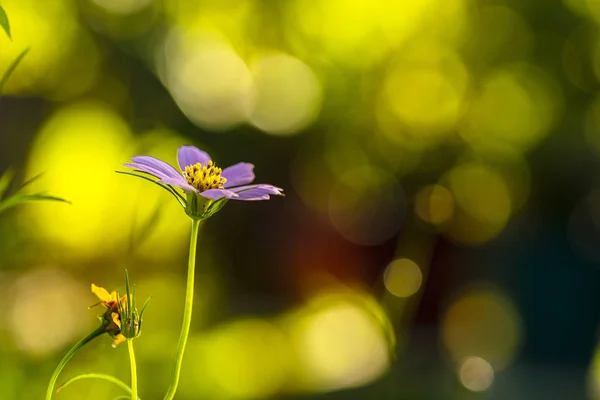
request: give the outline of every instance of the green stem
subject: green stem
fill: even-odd
[[[63,389],[74,382],[83,379],[98,379],[105,380],[112,383],[116,385],[125,391],[131,394],[131,390],[125,383],[118,379],[110,375],[105,374],[101,373],[89,373],[85,374],[81,374],[71,378],[66,381],[60,386],[57,388],[57,392]],[[127,395],[127,399],[131,398]]]
[[[105,326],[101,325],[100,327],[91,333],[76,344],[67,353],[63,358],[56,368],[51,378],[47,389],[46,396],[46,400],[50,400],[52,396],[58,377],[62,370],[78,350],[85,345],[97,337],[105,333]]]
[[[184,311],[183,322],[177,349],[177,352],[170,384],[168,391],[165,395],[164,400],[173,400],[178,386],[182,363],[191,323],[194,292],[194,283],[195,267],[197,239],[200,221],[193,218],[192,223],[188,264],[188,272],[186,288],[185,306]]]
[[[133,339],[129,338],[127,341],[129,353],[130,362],[131,376],[131,388],[132,394],[131,399],[138,399],[137,376],[137,370],[134,350],[133,343]]]

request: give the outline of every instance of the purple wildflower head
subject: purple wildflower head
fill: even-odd
[[[179,170],[163,161],[149,156],[140,156],[132,157],[131,162],[123,165],[134,169],[134,172],[120,172],[150,180],[164,188],[174,195],[190,216],[195,219],[206,219],[222,208],[229,199],[249,201],[268,200],[273,195],[283,195],[283,189],[268,184],[251,184],[255,177],[253,170],[254,165],[249,163],[241,162],[223,169],[217,167],[207,153],[193,146],[183,146],[178,149],[177,157],[179,166]],[[185,197],[174,188],[178,188],[187,193]]]

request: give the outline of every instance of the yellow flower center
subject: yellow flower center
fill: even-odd
[[[193,165],[185,167],[184,176],[187,180],[188,183],[201,192],[211,189],[222,189],[227,178],[221,177],[222,169],[215,166],[211,160],[207,166],[197,163]]]

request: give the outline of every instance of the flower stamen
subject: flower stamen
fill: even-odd
[[[227,180],[221,176],[222,169],[215,166],[212,161],[209,161],[207,167],[199,163],[185,167],[183,174],[189,184],[201,192],[211,189],[223,189],[223,186]]]

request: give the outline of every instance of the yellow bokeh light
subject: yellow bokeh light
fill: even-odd
[[[416,129],[422,134],[437,134],[444,133],[454,127],[463,110],[463,104],[469,80],[468,72],[458,56],[435,42],[421,42],[418,46],[414,45],[405,53],[396,67],[392,68],[386,81],[384,90],[385,102],[383,106],[387,106],[400,122],[412,129]]]
[[[389,322],[381,319],[382,314],[381,310],[372,311],[373,303],[359,298],[355,299],[358,294],[348,295],[341,293],[332,293],[317,296],[308,307],[302,310],[292,323],[292,335],[294,339],[301,376],[302,387],[313,390],[331,390],[361,386],[375,380],[389,368],[391,346],[393,342],[389,335]]]
[[[301,32],[320,45],[325,52],[354,66],[365,67],[380,59],[390,50],[404,42],[419,25],[422,20],[436,10],[432,5],[436,3],[430,0],[410,2],[400,2],[391,0],[374,2],[366,0],[357,0],[350,2],[342,0],[302,0],[289,2],[288,17],[294,25],[299,25]],[[314,52],[314,48],[306,49],[307,55]]]
[[[453,168],[447,176],[448,185],[458,206],[447,232],[452,238],[460,242],[474,244],[486,242],[499,234],[505,227],[511,214],[512,208],[510,193],[503,177],[493,169],[485,165],[477,163],[466,163]]]
[[[151,5],[154,0],[90,0],[94,3],[109,12],[116,14],[124,15],[131,14],[138,12],[146,8]]]
[[[444,224],[452,218],[454,210],[454,198],[451,192],[442,185],[435,184],[423,187],[417,194],[415,200],[415,213],[424,221],[436,225]]]
[[[396,296],[405,298],[413,295],[420,289],[423,279],[422,273],[418,265],[414,261],[404,258],[393,260],[389,265],[388,265],[384,273],[384,283],[387,290],[391,293]]]
[[[186,34],[173,30],[167,38],[164,48],[164,54],[159,54],[159,68],[161,77],[178,105],[191,121],[200,126],[216,130],[226,130],[246,120],[248,116],[251,103],[252,75],[244,61],[229,44],[215,35],[207,32],[197,32],[193,34]]]
[[[459,133],[475,150],[494,152],[511,152],[528,151],[540,142],[549,132],[559,114],[561,106],[561,98],[558,87],[554,81],[541,70],[528,65],[520,65],[497,71],[489,76],[483,82],[481,91],[472,102],[464,129]]]
[[[283,331],[276,325],[268,321],[255,318],[249,318],[230,323],[216,329],[205,338],[203,348],[206,365],[201,368],[195,362],[198,378],[207,379],[216,385],[215,391],[225,398],[246,399],[266,398],[277,393],[289,377],[291,373],[291,362],[292,354],[290,344]]]
[[[28,53],[11,76],[4,90],[9,93],[38,93],[53,99],[64,99],[80,94],[95,82],[99,69],[100,56],[96,45],[86,31],[77,24],[77,13],[73,2],[63,1],[40,2],[35,0],[4,0],[2,4],[9,16],[12,34],[12,41],[5,35],[0,35],[0,76],[4,73],[5,68],[12,63],[23,50],[29,49]]]
[[[467,357],[461,364],[459,370],[459,378],[462,384],[469,390],[475,392],[481,392],[490,388],[494,379],[494,370],[490,363],[480,357]]]
[[[185,233],[184,224],[187,218],[174,199],[169,199],[168,193],[142,180],[117,174],[115,170],[125,170],[122,166],[134,153],[129,129],[120,117],[107,107],[99,103],[81,103],[62,108],[54,114],[42,128],[31,151],[28,172],[29,177],[43,171],[43,177],[34,183],[37,189],[58,195],[72,201],[72,206],[46,202],[27,208],[24,216],[28,227],[34,227],[36,234],[50,242],[68,247],[73,254],[104,254],[111,249],[124,250],[133,244],[138,249],[138,243],[130,243],[138,234],[144,240],[143,245],[150,249],[153,259],[167,257],[180,249],[183,241],[179,241]],[[149,232],[140,230],[163,203],[158,228]],[[166,142],[158,136],[153,136],[151,150]],[[170,157],[174,158],[176,140],[169,144]]]
[[[253,125],[268,133],[283,135],[293,134],[304,128],[316,118],[321,104],[321,90],[320,83],[310,67],[294,57],[283,54],[274,54],[263,57],[253,65],[252,70],[254,77],[254,96],[250,120]]]
[[[9,301],[9,317],[8,321],[10,329],[18,346],[25,351],[32,354],[43,354],[57,350],[69,344],[74,340],[83,335],[88,327],[85,321],[85,317],[90,298],[83,286],[65,273],[58,270],[48,269],[38,269],[21,277],[10,289],[11,295]]]
[[[452,358],[458,363],[469,357],[476,355],[485,359],[497,370],[505,368],[514,358],[521,340],[522,332],[520,316],[509,298],[497,291],[481,289],[474,289],[464,293],[452,303],[445,315],[442,326],[442,335],[443,341]]]
[[[450,174],[450,187],[458,204],[476,218],[485,221],[496,224],[504,224],[510,213],[510,198],[504,181],[500,175],[492,169],[481,164],[472,163],[462,165],[453,169]]]
[[[256,23],[256,0],[221,0],[217,2],[206,1],[170,0],[160,4],[165,14],[165,19],[178,30],[189,33],[198,32],[210,33],[227,41],[240,51],[249,44],[248,33],[249,25]]]
[[[130,135],[130,131],[122,119],[105,106],[94,103],[83,103],[61,109],[54,114],[42,128],[31,151],[28,175],[32,176],[40,172],[44,173],[42,183],[47,186],[43,189],[61,196],[73,202],[73,206],[60,206],[48,203],[39,204],[27,210],[30,218],[37,228],[40,235],[66,243],[77,249],[91,249],[102,243],[116,238],[124,240],[129,227],[123,223],[128,220],[126,212],[117,206],[116,201],[131,194],[118,186],[118,177],[113,171],[127,159]],[[95,188],[102,188],[101,192]]]

